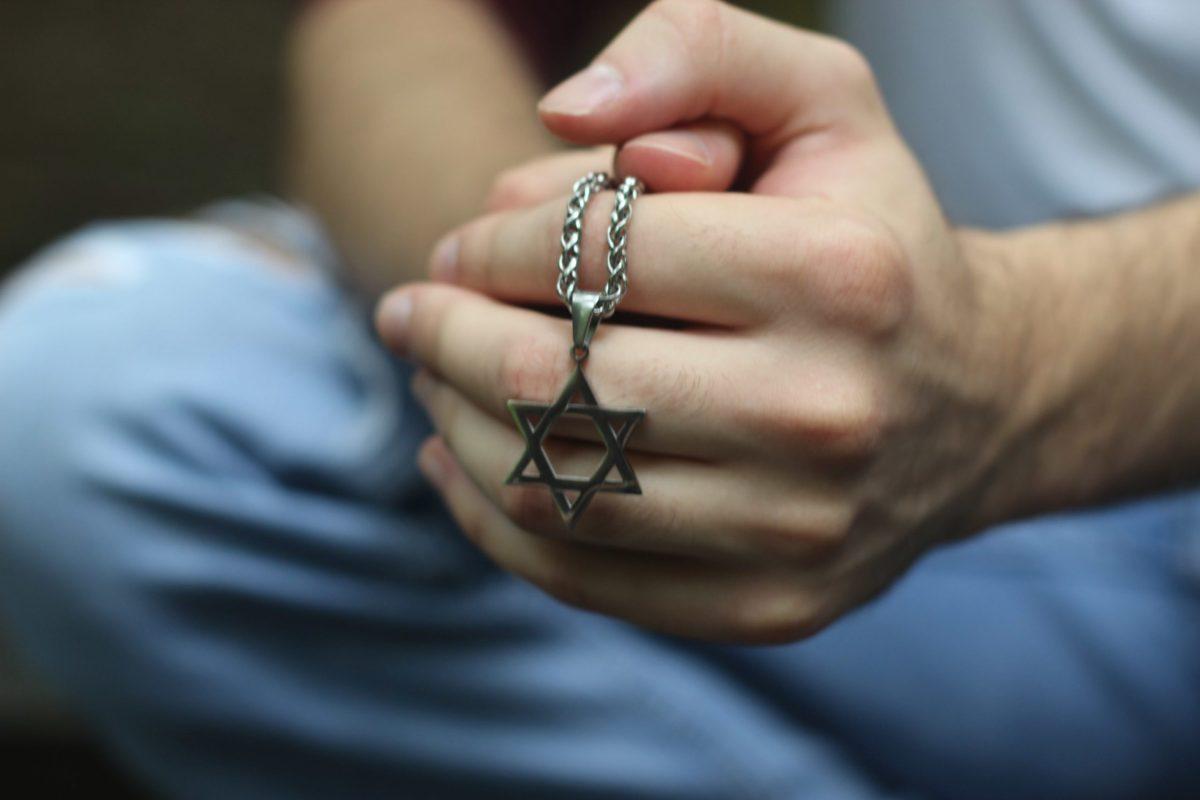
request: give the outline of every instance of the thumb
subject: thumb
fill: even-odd
[[[890,124],[865,60],[851,46],[832,38],[780,24],[714,0],[659,0],[637,16],[589,67],[552,90],[538,105],[544,124],[559,137],[578,143],[621,143],[642,134],[707,117],[728,120],[748,134],[756,151],[772,150],[801,135],[815,131],[866,132]]]

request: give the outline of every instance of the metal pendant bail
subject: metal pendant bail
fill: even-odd
[[[591,339],[600,322],[600,315],[596,312],[597,306],[601,298],[601,293],[577,290],[573,294],[571,300],[573,331],[573,344],[572,355],[576,361],[580,362],[587,358]]]

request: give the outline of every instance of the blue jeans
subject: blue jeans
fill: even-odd
[[[408,366],[389,360],[371,337],[365,314],[337,288],[320,234],[303,215],[281,205],[224,205],[192,220],[99,225],[75,235],[36,258],[0,297],[0,608],[22,653],[142,776],[171,796],[205,798],[451,797],[690,798],[1130,798],[1200,795],[1200,494],[1182,493],[1116,507],[1025,522],[931,554],[884,597],[810,641],[774,648],[719,647],[673,640],[560,605],[494,568],[465,542],[414,468],[414,452],[429,426],[406,392]]]

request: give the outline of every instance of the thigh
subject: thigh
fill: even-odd
[[[798,722],[827,732],[883,781],[938,798],[1126,798],[1200,795],[1195,759],[1200,745],[1200,494],[1182,493],[1119,506],[1019,523],[933,554],[881,599],[811,641],[772,653],[722,653],[778,697]]]
[[[27,656],[92,722],[131,765],[173,797],[425,796],[719,798],[878,796],[833,746],[788,723],[763,697],[676,646],[613,622],[564,608],[490,568],[460,537],[413,469],[413,452],[429,428],[405,392],[407,370],[381,355],[360,312],[335,289],[311,248],[265,247],[212,223],[146,223],[99,227],[49,251],[0,299],[0,604]],[[240,228],[266,211],[243,207],[233,215]]]

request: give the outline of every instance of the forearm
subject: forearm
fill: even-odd
[[[1009,499],[1006,517],[1094,504],[1133,494],[1190,485],[1200,480],[1200,195],[1105,219],[1043,226],[1001,235],[965,234],[970,248],[983,255],[993,279],[1024,287],[1013,295],[1025,308],[1011,308],[1011,317],[1029,320],[1010,331],[1013,342],[1010,364],[1023,378],[1015,397],[1014,437],[1003,468],[1000,492]]]
[[[499,170],[553,147],[533,114],[538,89],[511,41],[482,4],[471,0],[338,0],[316,4],[296,25],[289,68],[292,98],[292,136],[288,168],[292,193],[320,214],[333,233],[357,287],[370,296],[387,287],[421,277],[429,248],[442,233],[477,213],[490,182]]]

